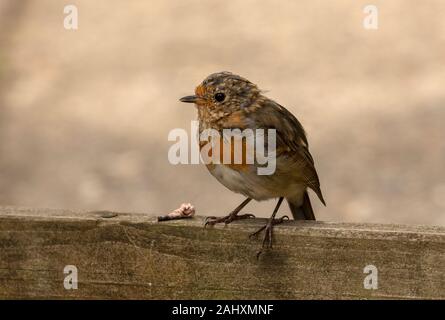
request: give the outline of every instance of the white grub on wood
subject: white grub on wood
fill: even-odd
[[[158,221],[165,221],[178,219],[189,218],[193,217],[195,214],[195,210],[194,206],[189,203],[184,203],[177,209],[176,209],[172,212],[166,215],[160,216],[158,217]]]

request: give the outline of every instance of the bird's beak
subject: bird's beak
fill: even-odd
[[[195,95],[189,95],[191,96],[186,96],[181,98],[180,101],[186,103],[196,103],[198,99],[199,98]]]

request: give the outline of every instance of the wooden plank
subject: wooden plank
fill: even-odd
[[[445,227],[289,221],[275,228],[275,247],[257,260],[255,256],[261,244],[261,238],[250,240],[247,235],[265,223],[265,219],[239,221],[226,226],[203,229],[203,217],[157,223],[155,217],[142,214],[118,213],[114,218],[103,218],[100,212],[91,213],[78,211],[0,207],[0,298],[29,298],[86,299],[109,298],[144,299],[294,299],[409,298],[445,298]],[[78,270],[78,290],[64,289],[65,265],[75,265]],[[366,275],[363,271],[368,264],[378,268],[378,289],[365,289],[363,283]]]

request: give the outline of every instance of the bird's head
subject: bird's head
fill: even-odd
[[[229,72],[220,72],[209,75],[201,84],[196,87],[194,95],[186,96],[180,99],[181,102],[190,103],[194,103],[198,108],[200,114],[212,114],[216,115],[221,114],[229,114],[233,112],[241,110],[249,106],[260,96],[261,92],[256,85],[244,78]]]

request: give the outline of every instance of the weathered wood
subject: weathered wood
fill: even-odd
[[[275,247],[257,260],[255,255],[261,244],[261,239],[249,240],[247,235],[265,223],[264,219],[239,221],[226,226],[203,229],[202,217],[158,223],[155,218],[140,214],[103,215],[99,212],[94,213],[59,210],[2,207],[0,211],[0,298],[69,298],[192,299],[262,299],[399,298],[445,298],[445,228],[441,227],[289,221],[275,228]],[[78,269],[78,290],[65,290],[63,283],[65,276],[63,270],[66,265],[75,265]],[[364,267],[371,264],[378,268],[378,290],[364,289]]]

